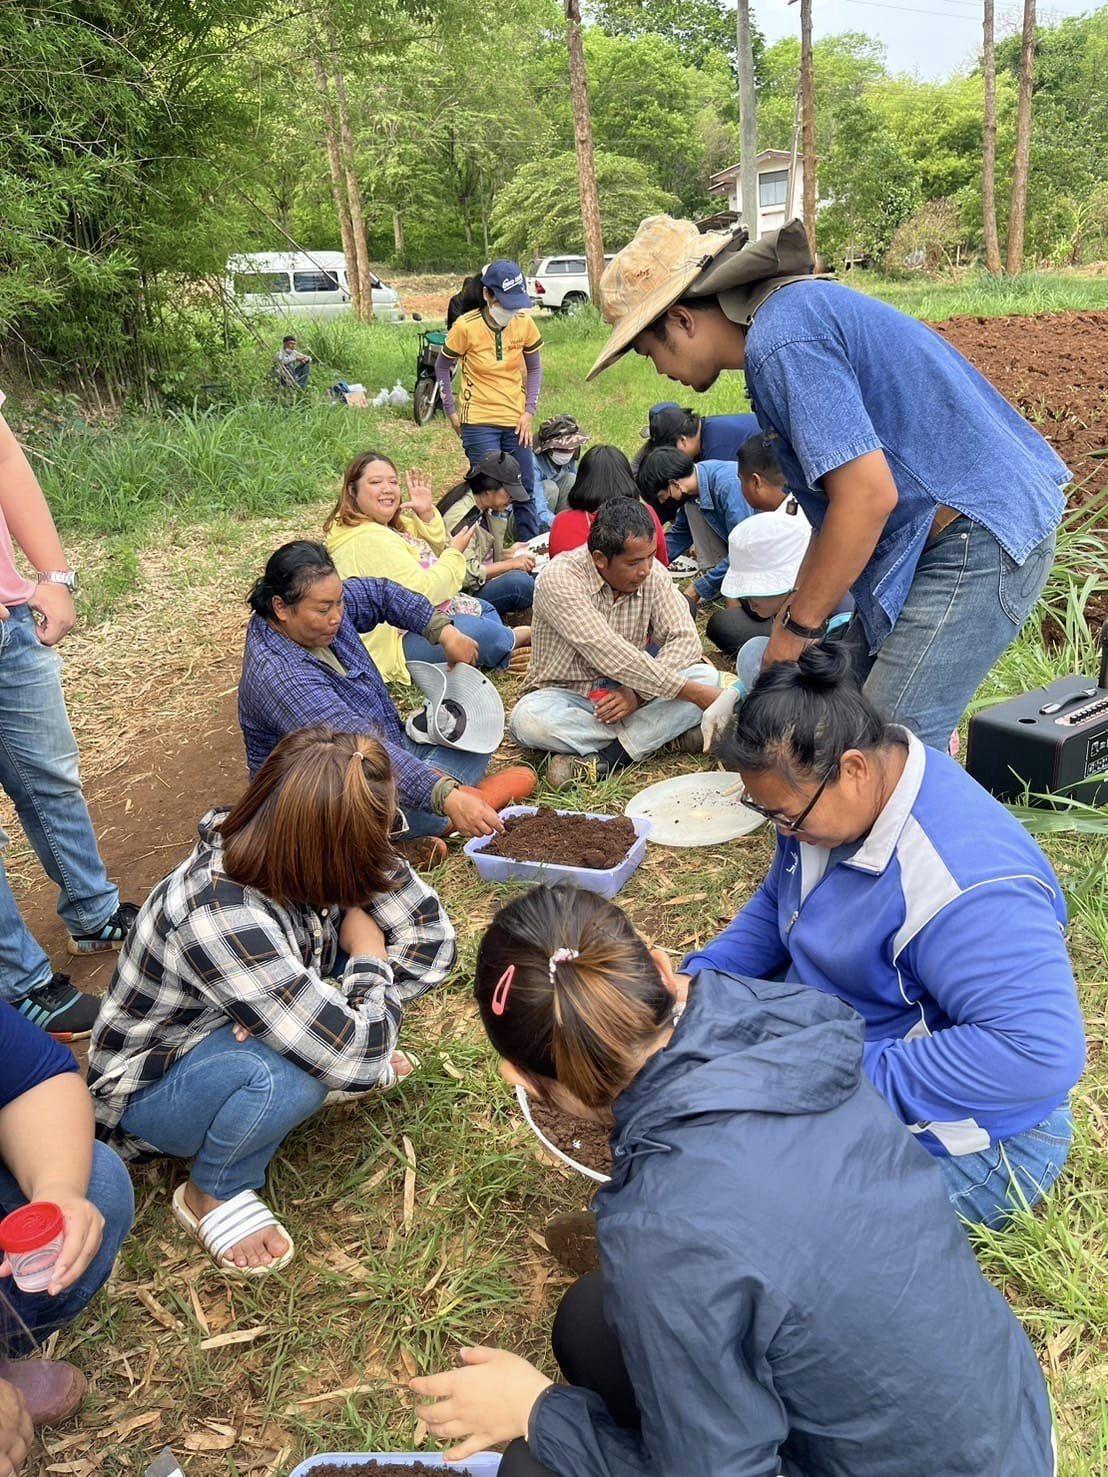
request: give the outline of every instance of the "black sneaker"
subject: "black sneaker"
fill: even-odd
[[[55,973],[49,983],[28,994],[15,1005],[21,1015],[60,1041],[69,1042],[90,1037],[101,1004],[98,998],[79,992],[72,984],[69,975]]]
[[[97,931],[90,933],[71,936],[67,943],[67,949],[70,954],[78,956],[120,948],[139,913],[139,907],[131,903],[120,903],[115,911]]]

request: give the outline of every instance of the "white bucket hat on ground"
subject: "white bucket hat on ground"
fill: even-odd
[[[426,706],[409,717],[405,726],[408,736],[416,742],[428,745],[439,745],[475,753],[494,753],[503,739],[505,720],[503,703],[497,689],[481,672],[469,665],[457,664],[451,667],[412,660],[408,665],[412,679],[427,699]]]
[[[730,532],[728,543],[729,564],[721,586],[721,595],[728,599],[773,597],[786,594],[794,588],[797,572],[808,546],[812,531],[811,526],[802,512],[787,513],[788,506],[796,506],[790,499],[775,511],[757,514],[742,521]]]

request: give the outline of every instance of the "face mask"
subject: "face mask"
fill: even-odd
[[[499,328],[506,328],[517,314],[517,310],[505,309],[498,302],[487,304],[488,315],[492,322]]]
[[[573,460],[574,453],[571,451],[554,449],[550,453],[550,459],[556,466],[564,466]]]

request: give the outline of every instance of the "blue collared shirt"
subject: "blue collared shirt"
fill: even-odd
[[[698,491],[698,505],[707,523],[726,545],[732,529],[754,512],[743,496],[735,460],[704,460],[695,463]],[[666,535],[667,550],[671,560],[686,552],[694,541],[682,510]],[[695,588],[703,601],[717,598],[730,561],[726,553],[718,565],[696,580]]]
[[[883,450],[899,495],[872,556],[852,588],[859,615],[873,651],[881,647],[904,605],[938,505],[951,507],[988,529],[1018,565],[1049,535],[1061,519],[1069,470],[1045,440],[950,344],[926,325],[873,298],[834,282],[816,280],[782,287],[758,310],[746,341],[747,392],[763,429],[777,433],[776,450],[789,487],[818,531],[829,505],[820,481],[828,473],[867,453]]]
[[[381,741],[390,757],[401,803],[427,810],[431,804],[431,793],[440,775],[402,746],[403,728],[381,676],[359,637],[383,622],[405,630],[424,632],[435,613],[430,601],[387,579],[355,578],[344,581],[345,613],[330,649],[345,670],[345,676],[319,660],[312,652],[271,628],[261,616],[254,615],[248,624],[238,696],[238,712],[251,777],[283,736],[307,727],[325,723],[338,732],[367,734]]]

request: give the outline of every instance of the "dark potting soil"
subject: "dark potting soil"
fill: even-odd
[[[485,855],[501,856],[511,859],[601,870],[611,869],[624,860],[637,838],[633,823],[627,818],[596,819],[580,815],[560,815],[553,810],[539,810],[533,814],[506,818],[504,832],[483,849]]]
[[[380,1463],[373,1459],[348,1465],[332,1464],[317,1465],[311,1469],[312,1477],[443,1477],[444,1472],[449,1472],[455,1477],[471,1477],[469,1470],[465,1468],[434,1466],[418,1461],[413,1464]]]
[[[612,1165],[610,1142],[610,1131],[606,1126],[587,1120],[569,1116],[540,1101],[531,1099],[529,1103],[532,1119],[545,1136],[568,1156],[589,1168],[606,1175],[610,1174]]]

